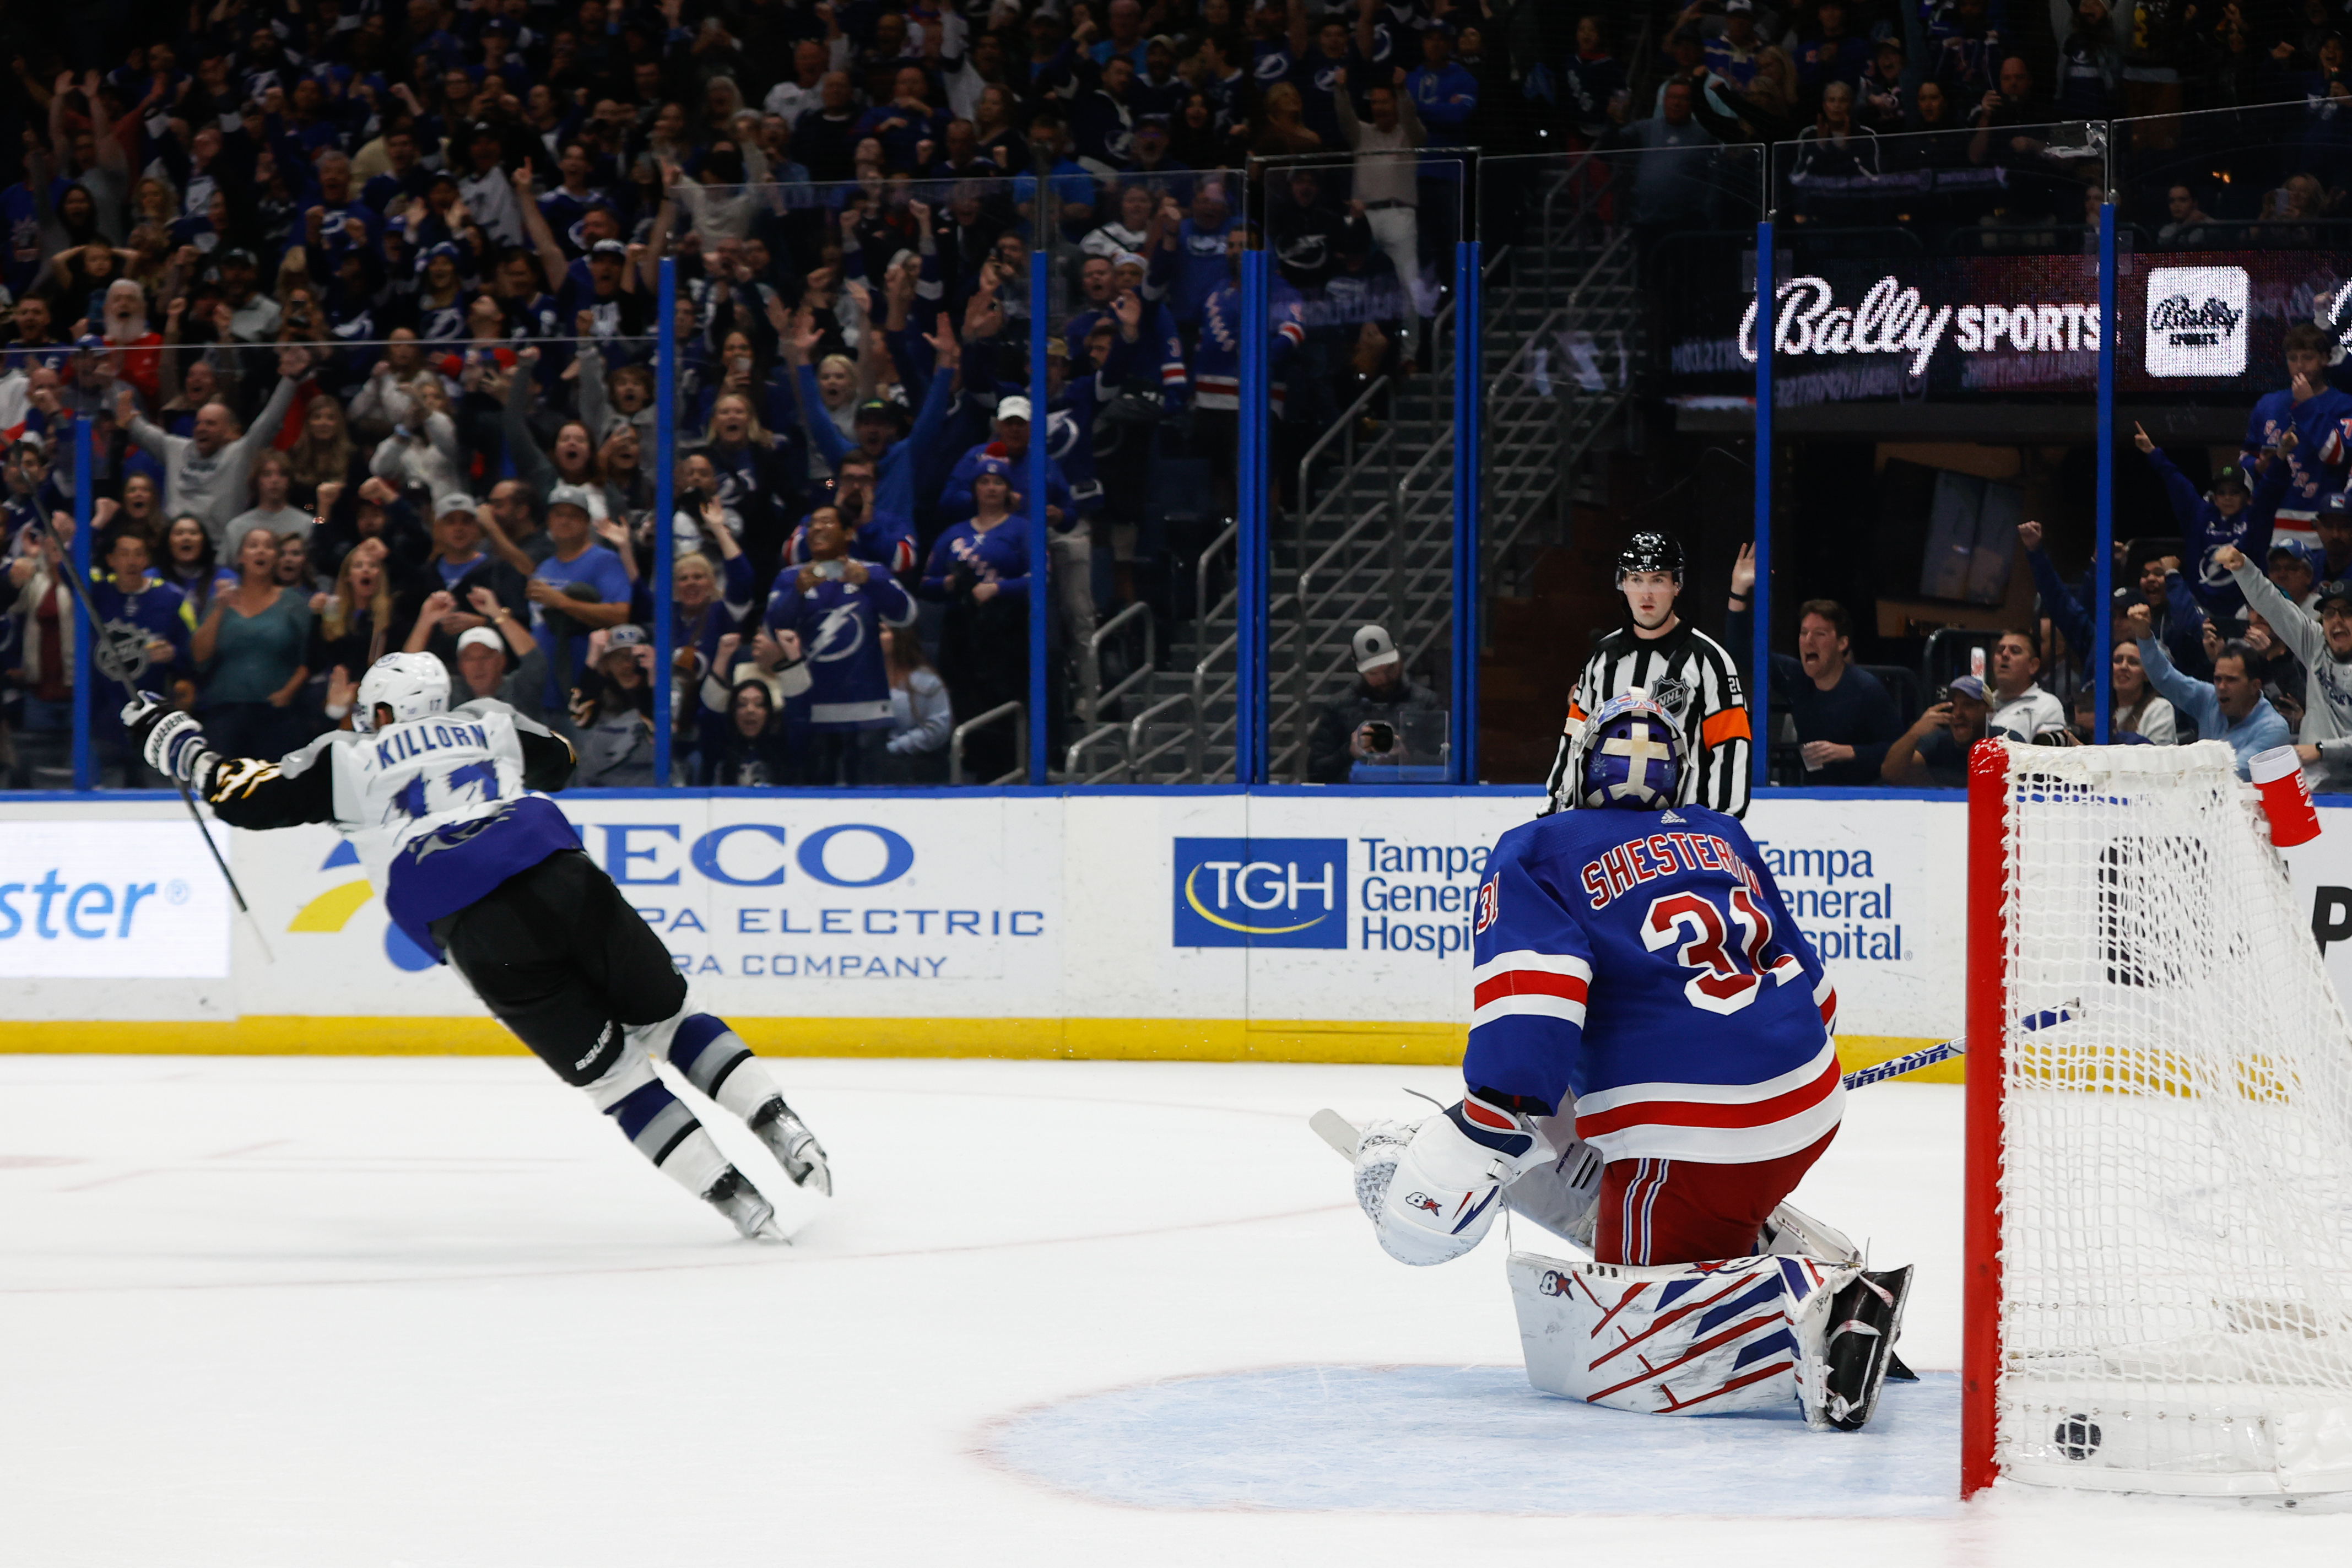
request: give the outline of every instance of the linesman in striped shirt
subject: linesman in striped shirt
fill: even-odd
[[[1678,542],[1664,533],[1645,531],[1633,534],[1620,553],[1615,581],[1628,605],[1628,624],[1601,639],[1574,688],[1549,783],[1551,800],[1545,815],[1577,805],[1569,775],[1570,739],[1602,704],[1633,688],[1645,691],[1678,722],[1692,765],[1684,770],[1675,804],[1702,805],[1742,817],[1749,798],[1751,724],[1737,668],[1727,650],[1676,614],[1675,602],[1685,584],[1685,554]]]

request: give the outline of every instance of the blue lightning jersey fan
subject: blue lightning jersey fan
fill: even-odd
[[[1466,1082],[1495,1092],[1531,1097],[1565,1112],[1573,1101],[1577,1133],[1610,1160],[1659,1158],[1727,1164],[1771,1160],[1804,1149],[1837,1126],[1843,1095],[1832,1037],[1835,997],[1814,950],[1797,927],[1740,822],[1713,809],[1688,805],[1664,809],[1570,809],[1516,827],[1499,839],[1475,913],[1475,1011],[1464,1068]]]

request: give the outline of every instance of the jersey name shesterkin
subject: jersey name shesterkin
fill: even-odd
[[[351,843],[395,923],[428,952],[438,952],[428,930],[432,921],[477,900],[508,878],[561,850],[578,847],[578,838],[553,801],[526,787],[521,726],[544,738],[547,732],[496,700],[481,699],[443,714],[394,723],[370,733],[332,731],[274,763],[226,763],[211,792],[225,818],[236,821],[235,799],[259,787],[298,785],[322,768],[332,781],[329,820]]]
[[[1590,714],[1608,700],[1637,687],[1647,692],[1681,724],[1687,759],[1677,794],[1677,804],[1703,805],[1742,816],[1749,800],[1751,725],[1737,667],[1724,647],[1685,620],[1663,638],[1642,639],[1626,628],[1608,634],[1595,649],[1576,683],[1549,780],[1555,810],[1562,798],[1570,740]]]
[[[1474,913],[1474,1015],[1463,1070],[1468,1084],[1574,1110],[1577,1134],[1611,1159],[1658,1158],[1729,1164],[1769,1160],[1802,1150],[1835,1128],[1842,1113],[1843,1083],[1833,1042],[1835,995],[1812,946],[1798,928],[1739,822],[1701,806],[1654,812],[1590,808],[1559,813],[1511,829],[1498,840]]]

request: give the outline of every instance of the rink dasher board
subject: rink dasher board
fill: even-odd
[[[1535,791],[1325,791],[1293,789],[1089,792],[575,792],[557,797],[591,854],[658,930],[709,1007],[767,1026],[763,1048],[850,1054],[1061,1055],[1431,1062],[1457,1059],[1470,1007],[1470,910],[1494,840],[1539,807]],[[60,838],[58,824],[141,823],[140,835],[164,833],[175,802],[44,797],[0,802],[0,991],[16,1027],[0,1031],[0,1048],[418,1051],[511,1048],[454,975],[397,938],[362,870],[325,826],[229,835],[231,859],[277,954],[271,964],[239,925],[217,959],[173,971],[143,921],[169,906],[145,899],[128,933],[97,921],[90,894],[76,935],[55,893],[45,922],[34,888],[155,879],[131,836]],[[1759,798],[1745,825],[1838,986],[1842,1048],[1849,1068],[1961,1030],[1965,826],[1960,799],[1874,795]],[[2298,898],[2329,918],[2352,922],[2352,809],[2322,808],[2334,831],[2292,857]],[[183,921],[228,924],[225,899],[188,877]],[[91,1037],[70,1026],[91,1022],[191,1025]],[[2352,980],[2352,953],[2335,942],[2329,969]]]

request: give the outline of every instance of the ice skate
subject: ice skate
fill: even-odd
[[[824,1150],[808,1128],[780,1096],[761,1108],[750,1121],[751,1128],[772,1152],[793,1182],[802,1188],[829,1196],[834,1189]]]
[[[1861,1430],[1871,1418],[1885,1381],[1889,1374],[1913,1271],[1910,1265],[1895,1270],[1864,1273],[1840,1292],[1831,1310],[1828,1332],[1822,1356],[1826,1368],[1822,1409],[1829,1425],[1842,1431]]]
[[[773,1222],[774,1209],[748,1180],[732,1165],[727,1167],[702,1197],[729,1219],[746,1239],[786,1240]]]

